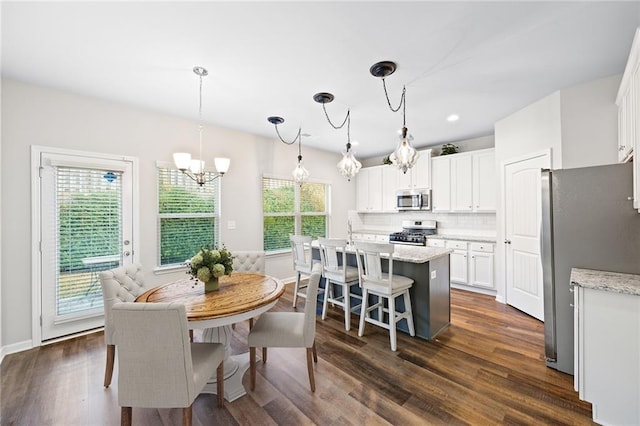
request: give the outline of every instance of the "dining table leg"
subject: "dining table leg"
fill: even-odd
[[[230,325],[203,329],[202,337],[203,342],[222,343],[225,347],[224,370],[224,396],[227,401],[231,402],[247,393],[242,383],[243,376],[249,367],[249,352],[236,355],[231,355],[231,348],[232,330]],[[217,394],[217,384],[216,371],[213,371],[211,377],[203,389],[203,393]]]

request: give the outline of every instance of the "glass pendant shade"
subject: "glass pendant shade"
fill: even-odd
[[[216,169],[218,173],[223,174],[227,172],[230,166],[230,159],[228,158],[214,158],[214,162]]]
[[[191,155],[188,153],[174,153],[173,156],[174,162],[177,168],[182,171],[190,168],[191,160]]]
[[[389,157],[390,161],[405,173],[416,164],[419,154],[411,145],[410,143],[413,138],[407,131],[407,127],[403,127],[400,137],[400,141],[396,149]]]
[[[343,152],[343,157],[341,161],[337,165],[339,172],[349,180],[355,176],[361,168],[362,164],[356,159],[352,151],[348,150],[345,152]]]
[[[303,160],[299,159],[296,167],[293,171],[292,174],[296,183],[301,184],[306,180],[308,179],[309,175],[309,173],[303,165],[302,161]]]

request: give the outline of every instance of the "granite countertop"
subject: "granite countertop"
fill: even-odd
[[[464,241],[477,242],[496,243],[496,236],[465,235],[457,234],[438,234],[428,235],[427,238],[439,239],[456,240]],[[357,230],[353,230],[354,234],[389,235],[395,231],[386,230],[364,229],[359,229]]]
[[[421,246],[403,245],[398,244],[394,246],[394,252],[393,257],[394,261],[403,261],[413,263],[424,263],[437,258],[448,255],[453,252],[453,249]],[[354,247],[348,245],[346,249],[347,253],[355,253]],[[312,243],[312,247],[318,247],[318,243],[316,239]]]
[[[571,284],[585,288],[607,291],[640,296],[640,275],[636,274],[629,274],[612,272],[577,268],[572,268],[570,278]]]
[[[496,244],[496,237],[494,236],[463,235],[455,234],[435,234],[427,236],[428,239],[439,239],[454,240],[476,242],[483,242]]]

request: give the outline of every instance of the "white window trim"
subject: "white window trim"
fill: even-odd
[[[155,199],[156,231],[157,246],[156,249],[156,264],[153,270],[155,275],[162,275],[187,270],[186,266],[181,264],[161,265],[161,238],[159,230],[160,226],[160,213],[158,212],[159,194],[159,190],[158,169],[163,168],[179,171],[173,162],[156,160],[155,177],[156,184]],[[215,182],[219,183],[217,204],[218,209],[213,215],[215,219],[215,232],[217,236],[217,240],[221,242],[221,233],[222,229],[221,225],[222,209],[222,182],[219,177]],[[162,217],[213,217],[209,214],[201,213],[195,214],[186,214],[175,215],[167,214]],[[218,173],[213,168],[205,166],[205,172]]]

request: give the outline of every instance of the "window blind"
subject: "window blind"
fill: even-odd
[[[56,315],[65,315],[101,307],[102,303],[101,289],[98,280],[98,271],[116,267],[121,263],[122,219],[122,181],[120,172],[102,170],[62,167],[55,167],[57,239]]]
[[[289,235],[294,234],[310,235],[314,238],[327,236],[327,201],[328,185],[319,183],[307,182],[301,186],[296,184],[293,180],[277,178],[263,177],[263,244],[265,252],[290,249]]]
[[[158,168],[158,228],[160,245],[159,262],[161,266],[180,264],[195,255],[200,248],[217,243],[218,227],[218,211],[219,179],[206,183],[202,187],[178,170],[166,168]],[[213,173],[207,173],[207,179],[213,178]]]

